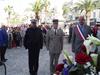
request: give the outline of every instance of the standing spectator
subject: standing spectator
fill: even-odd
[[[7,59],[5,57],[6,50],[8,45],[8,39],[7,30],[6,32],[7,28],[3,25],[0,29],[0,57],[1,61],[6,62]]]
[[[54,71],[55,71],[55,67],[58,63],[59,57],[63,49],[63,39],[64,33],[62,29],[58,29],[58,19],[54,19],[53,22],[53,26],[51,30],[48,30],[46,37],[46,42],[47,50],[49,50],[50,60],[50,74],[53,75]]]
[[[36,20],[31,20],[31,24],[32,26],[31,27],[27,29],[24,39],[24,45],[26,49],[28,49],[29,63],[29,69],[30,75],[37,75],[38,68],[39,58],[39,53],[41,48],[42,50],[43,43],[43,39],[42,32],[36,25]]]
[[[71,43],[72,35],[73,24],[70,24],[69,31],[68,43]]]
[[[44,45],[46,45],[46,35],[48,31],[49,29],[50,31],[50,27],[47,25],[46,25],[43,27],[42,28],[43,37]]]
[[[93,36],[96,37],[97,35],[98,25],[97,24],[92,28],[93,34]]]
[[[12,47],[16,47],[16,43],[17,37],[16,32],[16,28],[13,28],[12,33],[13,38]]]
[[[46,34],[47,32],[45,27],[42,27],[43,39],[44,44],[46,45]]]
[[[97,36],[98,39],[100,39],[100,25],[98,25]],[[100,55],[100,45],[98,48],[98,52]]]
[[[23,46],[23,42],[25,34],[25,33],[27,29],[25,26],[22,26],[20,32],[22,38],[21,42],[21,46]]]
[[[12,48],[12,40],[13,42],[12,30],[13,29],[9,28],[8,33],[8,48]]]
[[[22,40],[20,32],[20,28],[16,28],[16,47],[20,47],[21,40]]]
[[[73,28],[72,35],[72,52],[76,53],[75,54],[81,51],[80,50],[80,49],[84,41],[88,36],[89,35],[93,34],[92,33],[92,31],[90,27],[86,25],[85,20],[83,16],[80,16],[79,19],[79,23]]]

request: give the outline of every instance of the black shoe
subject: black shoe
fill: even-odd
[[[0,61],[5,62],[9,59],[4,59]]]
[[[30,73],[30,75],[37,75],[37,73]]]
[[[1,61],[0,64],[1,67],[3,65]]]
[[[37,74],[38,73],[34,74],[37,75]]]

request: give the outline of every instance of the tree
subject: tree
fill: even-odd
[[[13,16],[12,18],[11,16],[10,22],[9,20],[10,24],[14,25],[21,24],[23,22],[21,16],[20,18],[20,14],[19,16],[16,12]]]
[[[70,8],[65,4],[62,6],[63,14],[63,15],[65,19],[67,15],[70,11]]]
[[[26,9],[26,11],[31,11],[35,13],[35,20],[36,18],[39,22],[40,19],[40,16],[38,15],[42,12],[43,8],[45,13],[46,12],[47,14],[48,10],[48,6],[50,5],[50,1],[48,0],[36,0],[36,2],[34,3],[30,3],[30,5],[31,7]]]
[[[49,17],[50,12],[49,9],[50,4],[50,0],[43,0],[44,4],[44,11],[42,11],[46,13],[45,14],[44,21],[47,21]]]
[[[96,7],[98,9],[100,9],[100,0],[97,0],[96,4],[97,2]]]
[[[91,13],[95,8],[96,10],[96,7],[97,1],[91,0],[81,0],[80,2],[76,3],[76,7],[79,8],[77,9],[81,11],[81,14],[84,10],[86,19],[88,25],[89,25],[89,21]]]
[[[71,11],[74,16],[76,20],[78,16],[79,18],[79,15],[81,15],[78,9],[78,8],[73,6],[73,9],[72,7]]]
[[[48,8],[50,4],[50,0],[43,0],[44,4],[45,12],[48,12],[49,11]]]
[[[39,18],[39,13],[43,10],[44,6],[43,0],[35,0],[37,1],[33,4],[32,2],[30,5],[31,6],[30,10],[35,13],[35,17],[39,22],[40,16]]]
[[[14,11],[13,6],[9,5],[7,5],[4,9],[8,16],[7,21],[8,19],[8,23],[9,25],[9,21],[10,19],[12,14],[14,14]]]

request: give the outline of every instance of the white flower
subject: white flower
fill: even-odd
[[[89,35],[87,39],[92,41],[95,45],[100,46],[100,40],[97,38],[91,35],[92,36]]]
[[[69,66],[66,64],[64,64],[64,68],[67,68]]]
[[[91,63],[90,62],[86,62],[88,63],[84,64],[84,67],[85,69],[91,66]]]

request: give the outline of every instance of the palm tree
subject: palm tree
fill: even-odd
[[[79,17],[80,14],[81,16],[81,13],[80,13],[78,8],[74,6],[73,7],[71,10],[72,14],[76,17],[75,18]]]
[[[19,14],[15,13],[14,13],[10,19],[9,21],[11,25],[16,25],[22,23],[22,19]]]
[[[50,0],[43,0],[44,4],[45,12],[48,12],[48,8],[50,4]]]
[[[50,4],[50,0],[43,0],[43,1],[45,12],[48,12],[48,8]]]
[[[97,1],[96,8],[99,9],[100,9],[100,1],[98,0]]]
[[[39,22],[40,19],[40,16],[39,15],[42,11],[43,9],[44,11],[44,12],[48,13],[48,11],[49,13],[48,8],[50,4],[50,1],[48,0],[36,0],[36,2],[34,3],[30,3],[30,5],[31,7],[26,9],[26,11],[31,11],[35,13],[35,20],[36,18]]]
[[[7,14],[8,14],[8,19],[7,17],[8,23],[9,25],[9,21],[10,19],[12,14],[14,14],[14,11],[13,6],[7,5],[4,9]]]
[[[50,4],[50,0],[43,0],[44,4],[44,6],[43,10],[44,8],[43,12],[45,12],[44,21],[47,21],[49,17],[50,12],[49,9]]]
[[[62,7],[63,13],[63,15],[66,19],[66,15],[70,12],[70,9],[65,3]]]
[[[35,13],[35,17],[39,22],[40,16],[39,18],[39,13],[43,10],[44,6],[44,4],[42,0],[35,0],[37,1],[33,4],[32,2],[30,5],[31,6],[30,10]]]
[[[8,14],[8,18],[10,18],[12,16],[10,15],[14,13],[13,6],[7,5],[4,9],[7,14]]]
[[[85,14],[86,20],[88,25],[89,23],[89,21],[91,13],[96,7],[97,1],[91,0],[81,0],[80,2],[76,3],[76,7],[79,8],[77,9],[81,11],[81,14],[84,10]]]

